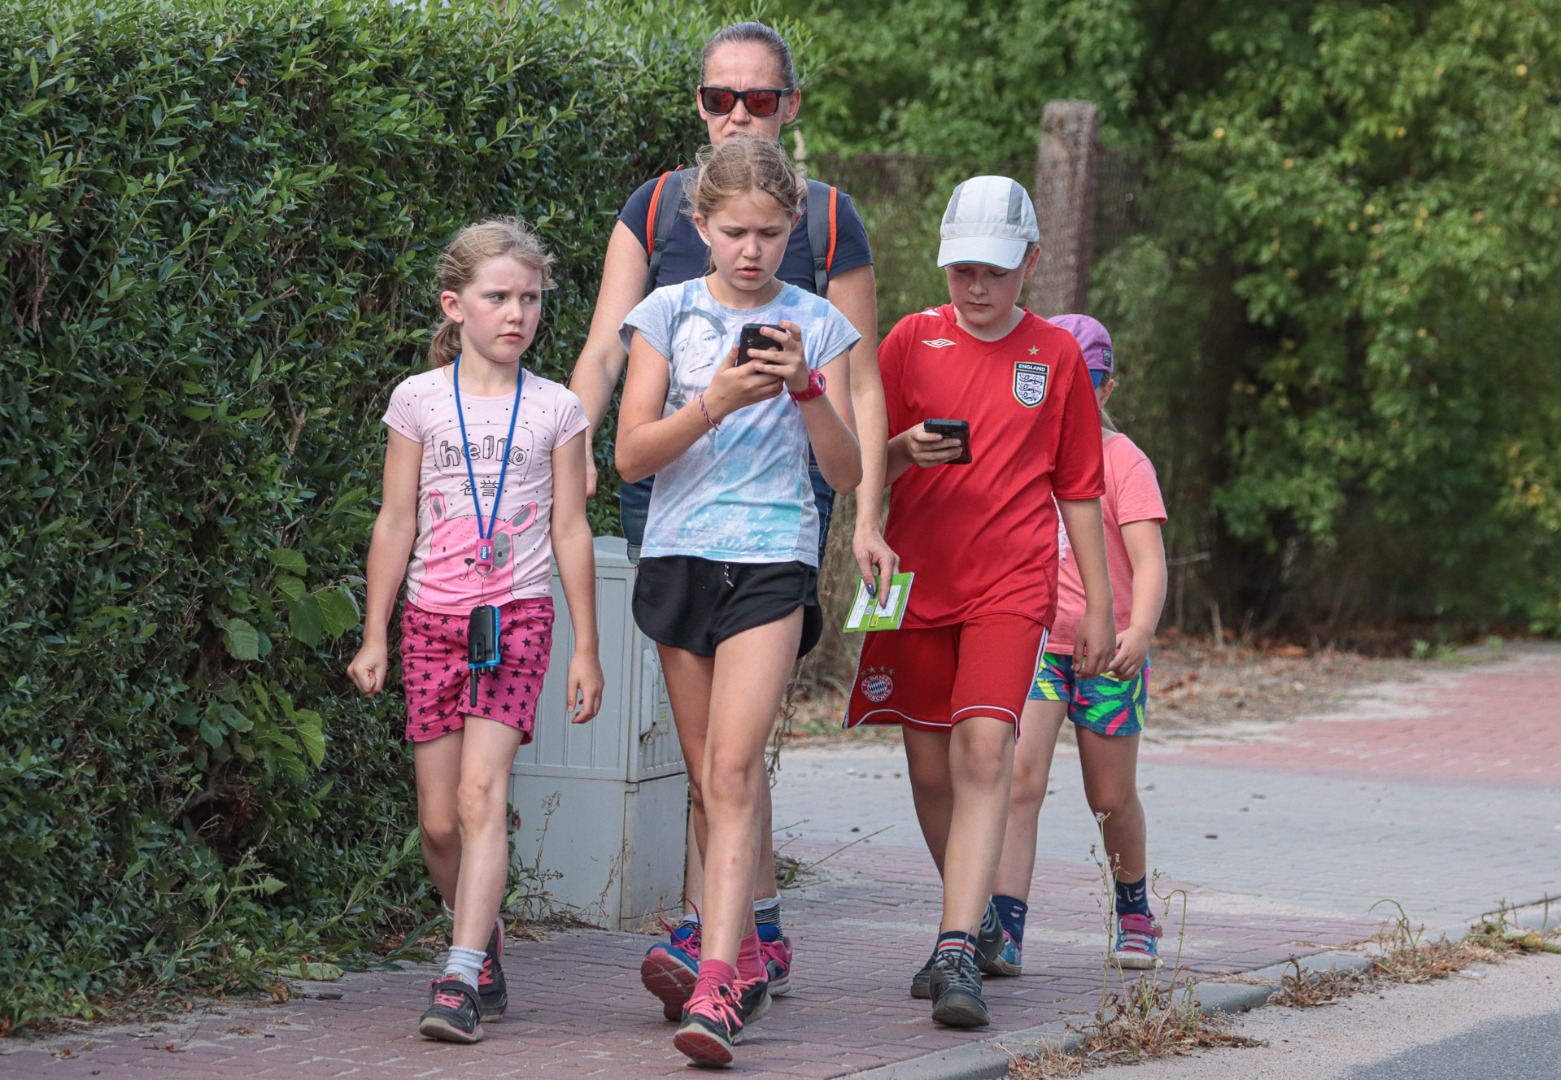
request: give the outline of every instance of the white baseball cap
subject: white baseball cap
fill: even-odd
[[[1024,187],[1012,178],[988,175],[974,177],[962,182],[954,189],[941,224],[938,263],[940,267],[963,263],[979,263],[1009,270],[1017,268],[1023,261],[1028,245],[1039,241],[1039,232],[1032,202]]]

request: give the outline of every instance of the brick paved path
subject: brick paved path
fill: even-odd
[[[1330,716],[1281,725],[1262,743],[1147,753],[1140,778],[1150,825],[1150,865],[1166,869],[1159,891],[1186,890],[1186,921],[1168,917],[1165,954],[1202,979],[1247,971],[1363,938],[1383,921],[1370,905],[1388,895],[1433,928],[1453,927],[1506,899],[1518,904],[1561,893],[1561,648],[1534,648],[1496,666],[1446,671],[1409,686],[1390,685]],[[799,955],[794,993],[777,1004],[739,1051],[738,1072],[756,1078],[839,1076],[1091,1011],[1101,989],[1102,895],[1075,758],[1059,753],[1042,830],[1023,978],[987,981],[994,1026],[983,1033],[957,1032],[931,1025],[927,1003],[908,998],[907,982],[930,948],[940,910],[932,865],[920,842],[898,748],[855,744],[787,752],[775,801],[784,850],[805,866],[800,886],[783,894]],[[647,1077],[691,1075],[669,1042],[672,1029],[637,983],[637,962],[650,938],[603,931],[574,931],[509,946],[511,1017],[472,1048],[427,1043],[414,1033],[431,968],[354,975],[316,988],[341,997],[265,1007],[239,1003],[163,1025],[136,1025],[34,1042],[0,1041],[0,1075],[6,1078],[271,1077]]]

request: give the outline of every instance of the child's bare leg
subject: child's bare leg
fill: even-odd
[[[1028,898],[1033,876],[1038,832],[1038,816],[1045,797],[1057,738],[1067,710],[1067,702],[1032,700],[1026,702],[1021,718],[1020,734],[1015,746],[1012,784],[1005,837],[993,885],[993,892],[1023,900]]]
[[[690,792],[689,836],[690,846],[685,873],[686,898],[698,903],[702,890],[702,853],[705,842],[705,820],[703,770],[715,658],[700,656],[682,649],[658,644],[658,651],[685,765]],[[691,890],[690,881],[697,882],[701,891]],[[685,903],[685,912],[692,909]]]
[[[803,620],[800,609],[785,618],[732,636],[718,646],[711,691],[703,774],[704,804],[706,815],[704,906],[702,914],[702,956],[736,965],[741,939],[754,931],[752,903],[768,785],[762,756],[795,658]]]
[[[1011,784],[1015,738],[1013,724],[993,717],[972,716],[958,722],[949,736],[949,765],[953,802],[943,863],[944,905],[940,932],[977,933],[990,898],[994,872],[1003,844]]]
[[[1146,876],[1146,827],[1144,811],[1137,793],[1136,768],[1140,736],[1104,736],[1081,726],[1076,729],[1086,796],[1093,813],[1107,815],[1103,825],[1105,848],[1115,877],[1121,881],[1135,882]]]
[[[762,825],[760,854],[753,893],[754,901],[772,898],[778,895],[773,832],[772,793],[767,783],[764,794],[764,816]],[[693,913],[701,902],[704,876],[702,859],[697,844],[694,816],[691,811],[688,835],[688,853],[685,869],[683,910],[685,914]]]
[[[698,828],[692,804],[690,808],[687,835],[687,853],[685,867],[683,901],[683,914],[693,914],[702,902],[703,878],[703,860],[699,849]]]
[[[948,732],[922,730],[906,725],[902,730],[914,805],[923,835],[940,875],[945,876],[944,860],[953,808],[953,792],[950,774],[950,736]]]
[[[457,803],[464,732],[457,731],[429,741],[414,743],[413,752],[418,799],[418,813],[422,850],[428,869],[443,902],[454,906],[461,865],[462,848]]]
[[[501,905],[509,867],[508,828],[508,802],[511,768],[522,738],[520,730],[485,718],[466,716],[457,804],[461,838],[460,874],[455,899],[454,946],[481,951],[485,949]]]

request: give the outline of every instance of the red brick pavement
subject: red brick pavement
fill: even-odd
[[[226,1078],[427,1077],[538,1078],[687,1076],[685,1061],[670,1045],[672,1028],[637,982],[638,960],[651,939],[623,933],[572,930],[541,942],[514,942],[505,954],[513,994],[510,1015],[473,1048],[431,1043],[415,1035],[430,970],[352,975],[329,988],[339,1000],[296,1000],[274,1008],[241,1003],[154,1031],[147,1025],[2,1047],[0,1073],[9,1080],[88,1077]],[[961,1032],[932,1025],[927,1003],[908,998],[908,979],[931,949],[940,909],[931,858],[920,848],[862,843],[847,847],[798,840],[785,849],[811,868],[785,897],[787,923],[797,929],[795,990],[779,1001],[737,1053],[741,1073],[754,1078],[833,1077],[1093,1010],[1101,992],[1104,941],[1099,879],[1089,866],[1051,862],[1038,865],[1024,977],[987,981],[994,1026],[982,1032]],[[1257,914],[1204,915],[1209,910],[1251,911],[1246,900],[1190,887],[1192,913],[1182,940],[1182,968],[1199,976],[1251,970],[1364,937],[1377,928],[1376,920],[1325,920]],[[1180,936],[1175,917],[1167,920],[1166,957],[1174,964]]]
[[[1145,760],[1163,760],[1185,765],[1281,771],[1339,778],[1478,786],[1561,788],[1561,658],[1553,652],[1519,652],[1512,660],[1433,674],[1418,682],[1385,684],[1364,699],[1348,702],[1327,717],[1297,720],[1267,733],[1262,742],[1236,745],[1201,745],[1173,755],[1163,752],[1145,755]]]

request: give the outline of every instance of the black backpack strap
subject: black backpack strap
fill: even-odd
[[[837,212],[838,190],[817,180],[808,179],[807,219],[809,244],[813,267],[815,291],[820,297],[827,296],[829,275],[832,268],[837,238]]]
[[[644,292],[647,296],[654,289],[665,245],[669,238],[677,215],[680,211],[683,197],[683,179],[681,169],[663,173],[653,191],[648,209],[646,233],[649,262]]]

